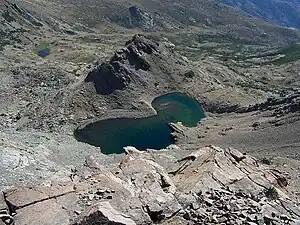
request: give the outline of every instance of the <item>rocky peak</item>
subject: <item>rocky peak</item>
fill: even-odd
[[[135,70],[140,70],[138,69],[146,70],[144,71],[150,70],[150,65],[147,61],[146,59],[146,55],[150,55],[156,53],[158,53],[158,48],[159,44],[151,39],[146,37],[142,35],[135,35],[132,39],[126,42],[125,47],[115,53],[113,57],[111,58],[110,63],[117,61],[120,62],[124,63],[129,62],[130,65],[134,66]]]
[[[149,39],[142,35],[135,35],[131,40],[127,42],[125,47],[117,51],[114,55],[109,61],[110,62],[105,62],[93,69],[88,75],[85,80],[85,82],[93,82],[98,94],[109,94],[116,90],[123,90],[128,87],[130,83],[136,75],[135,75],[138,70],[142,70],[146,71],[150,70],[151,66],[146,57],[153,54],[158,53],[158,48],[159,44],[150,39]]]
[[[152,54],[153,52],[157,52],[158,50],[159,43],[158,43],[151,39],[144,37],[146,36],[140,35],[135,35],[132,39],[126,42],[126,46],[135,46],[139,52],[140,51],[141,51],[148,54]]]

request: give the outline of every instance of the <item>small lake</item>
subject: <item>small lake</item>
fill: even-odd
[[[173,92],[158,97],[153,100],[151,104],[158,114],[156,115],[144,118],[120,118],[103,120],[89,124],[80,130],[78,129],[74,131],[75,138],[79,141],[87,143],[101,148],[101,152],[105,154],[124,153],[123,147],[128,146],[133,146],[140,150],[151,149],[160,149],[165,148],[171,144],[174,144],[174,140],[171,135],[172,130],[169,126],[169,123],[181,122],[186,126],[192,127],[197,125],[200,120],[206,116],[200,104],[197,100],[181,92]]]
[[[42,49],[37,52],[37,55],[43,58],[49,55],[50,53],[50,49],[46,48]]]

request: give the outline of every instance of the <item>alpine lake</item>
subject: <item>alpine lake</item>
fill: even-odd
[[[90,144],[94,146],[100,147],[102,153],[107,154],[119,154],[124,153],[123,147],[132,146],[140,150],[151,149],[161,149],[175,143],[173,137],[171,136],[172,130],[169,124],[172,123],[182,122],[183,126],[192,127],[197,125],[197,124],[205,115],[200,103],[195,99],[184,93],[178,92],[172,92],[158,97],[153,100],[151,104],[157,113],[156,115],[143,118],[119,118],[102,120],[89,124],[83,128],[74,131],[74,135],[77,140],[83,142]]]

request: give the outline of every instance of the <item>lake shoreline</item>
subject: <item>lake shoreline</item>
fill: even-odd
[[[171,129],[170,124],[180,122],[189,127],[196,126],[201,119],[205,117],[203,109],[200,103],[195,99],[182,92],[171,92],[155,98],[151,103],[152,108],[157,112],[148,114],[143,113],[129,117],[124,117],[124,113],[120,114],[120,117],[114,117],[110,114],[106,119],[98,120],[94,122],[88,122],[75,129],[74,134],[75,139],[101,148],[102,152],[106,154],[117,153],[122,153],[125,146],[133,146],[142,149],[149,149],[147,148],[160,149],[175,143],[175,141],[172,135],[173,130]],[[110,151],[106,149],[115,149]]]

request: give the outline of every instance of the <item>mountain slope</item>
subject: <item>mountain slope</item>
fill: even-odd
[[[300,28],[300,0],[266,0],[262,1],[258,0],[218,0],[221,2],[234,7],[238,8],[247,13],[255,17],[263,19],[269,22],[283,26],[289,27]]]
[[[146,0],[132,0],[128,1],[120,0],[103,0],[99,1],[95,0],[80,0],[76,1],[64,0],[36,1],[38,0],[23,1],[17,0],[18,4],[30,9],[42,17],[51,18],[70,25],[74,31],[91,30],[97,29],[104,33],[109,33],[123,30],[124,28],[137,29],[148,32],[175,32],[184,29],[197,29],[202,31],[208,29],[213,32],[226,33],[236,37],[241,37],[247,40],[260,42],[285,43],[293,42],[299,39],[299,35],[294,31],[269,24],[261,20],[255,18],[251,18],[237,10],[212,0],[206,1],[202,0],[184,1],[177,0],[173,1],[168,0],[163,2],[156,0],[144,1]]]
[[[25,9],[11,2],[4,0],[0,0],[0,49],[7,44],[11,44],[22,41],[26,43],[30,41],[27,37],[26,33],[28,32],[28,28],[32,28],[37,30],[44,25],[38,21],[38,20]]]

